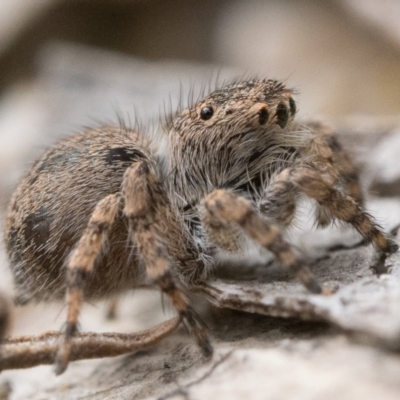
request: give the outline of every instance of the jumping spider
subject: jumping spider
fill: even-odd
[[[183,293],[207,279],[214,266],[213,258],[217,248],[240,253],[245,236],[272,252],[282,265],[294,273],[309,291],[317,294],[322,292],[321,286],[282,236],[281,229],[291,224],[299,195],[304,194],[314,200],[317,206],[316,220],[321,226],[335,219],[349,223],[369,242],[373,243],[382,254],[394,253],[398,246],[388,239],[363,208],[363,195],[359,184],[357,168],[332,131],[316,122],[304,126],[294,121],[296,105],[291,92],[283,83],[273,80],[247,80],[225,86],[172,117],[166,125],[166,149],[143,133],[120,126],[105,126],[88,130],[63,140],[51,148],[36,162],[15,191],[9,207],[5,231],[5,240],[17,290],[17,303],[66,296],[67,310],[66,328],[55,359],[57,373],[62,373],[68,365],[71,351],[71,340],[76,333],[79,313],[84,298],[101,298],[141,285],[144,274],[166,294],[192,333],[205,356],[211,356],[212,350],[206,330]]]

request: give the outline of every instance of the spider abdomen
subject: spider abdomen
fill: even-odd
[[[5,232],[5,242],[18,291],[17,296],[21,302],[33,299],[51,298],[63,296],[65,289],[65,266],[68,256],[81,236],[97,203],[106,196],[120,191],[125,170],[135,161],[152,158],[144,138],[133,132],[123,131],[118,127],[106,127],[102,129],[90,130],[62,141],[48,150],[34,165],[29,174],[23,178],[10,203]],[[120,213],[112,227],[104,249],[97,262],[96,270],[87,286],[87,296],[99,297],[134,285],[138,278],[138,269],[133,247],[129,242],[127,224]]]

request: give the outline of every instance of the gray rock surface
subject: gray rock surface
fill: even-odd
[[[340,226],[320,231],[313,230],[306,204],[298,221],[299,227],[288,232],[288,237],[309,256],[308,263],[320,280],[338,290],[330,297],[308,295],[296,280],[279,270],[266,254],[255,251],[254,262],[233,261],[216,271],[215,278],[199,289],[194,301],[209,326],[215,350],[214,358],[206,363],[182,327],[149,350],[113,358],[73,362],[63,376],[55,377],[49,365],[25,370],[3,371],[0,375],[0,397],[14,399],[241,399],[397,399],[400,388],[400,360],[398,355],[400,332],[400,254],[393,254],[384,265],[378,265],[372,247],[362,245],[352,230]],[[123,115],[129,115],[133,102],[139,107],[138,113],[147,121],[158,112],[163,99],[171,91],[173,104],[179,96],[179,79],[186,85],[203,79],[203,67],[174,63],[152,64],[121,58],[109,58],[103,53],[88,53],[87,49],[57,46],[44,51],[41,75],[28,87],[17,87],[0,105],[1,124],[0,133],[7,138],[0,150],[9,160],[1,165],[3,173],[0,182],[2,188],[11,187],[23,168],[41,148],[71,130],[73,120],[75,131],[82,124],[92,123],[88,118],[115,119],[115,102]],[[359,117],[336,122],[338,130],[363,167],[363,185],[374,190],[366,205],[388,232],[400,222],[400,200],[397,192],[387,197],[387,192],[376,190],[376,183],[400,180],[394,148],[399,141],[400,121]],[[81,331],[98,331],[133,332],[148,328],[174,315],[168,304],[162,310],[159,292],[134,291],[125,294],[117,308],[117,320],[109,321],[104,318],[106,303],[85,306],[81,319]],[[37,334],[50,329],[59,329],[65,317],[62,304],[41,304],[14,310],[12,335]],[[11,292],[4,254],[0,254],[3,270],[0,285],[4,292]],[[225,77],[233,76],[235,71],[222,71]],[[17,127],[12,124],[3,121],[16,121]]]

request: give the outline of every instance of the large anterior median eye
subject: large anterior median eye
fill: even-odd
[[[200,112],[200,117],[204,120],[208,120],[213,116],[214,112],[213,108],[210,106],[206,106],[202,108]]]
[[[283,129],[287,124],[289,116],[288,110],[286,106],[282,103],[280,103],[277,107],[276,112],[277,120],[277,124]]]
[[[258,112],[259,124],[262,125],[266,124],[268,120],[269,116],[269,115],[268,111],[266,107],[262,107]]]

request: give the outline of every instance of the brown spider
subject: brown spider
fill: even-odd
[[[124,126],[108,126],[92,129],[63,140],[51,148],[36,162],[15,191],[9,207],[5,231],[5,240],[17,290],[17,303],[67,296],[67,325],[56,356],[56,373],[63,373],[73,353],[72,340],[77,332],[78,317],[84,298],[102,298],[142,284],[145,275],[165,293],[189,328],[205,356],[211,356],[212,350],[206,330],[183,293],[195,285],[206,280],[213,268],[216,248],[237,252],[242,249],[245,234],[256,243],[272,252],[282,265],[294,273],[309,291],[317,294],[322,292],[321,286],[282,236],[280,227],[291,225],[299,195],[304,194],[316,202],[318,211],[316,217],[320,225],[327,225],[333,218],[349,223],[369,242],[373,243],[382,254],[394,253],[398,246],[387,237],[364,210],[357,169],[332,132],[324,126],[314,123],[303,125],[294,121],[296,106],[290,89],[280,82],[272,80],[247,80],[225,86],[172,117],[165,126],[166,148],[161,148],[160,142]]]

